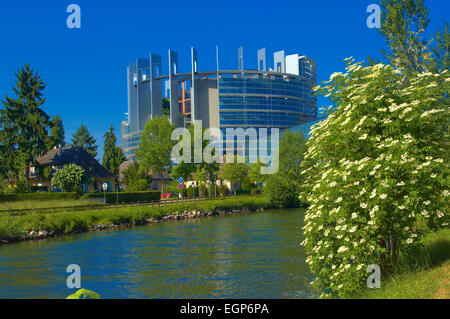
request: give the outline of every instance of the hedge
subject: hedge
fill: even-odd
[[[80,198],[78,194],[74,192],[73,193],[65,192],[42,192],[40,193],[28,193],[18,194],[10,193],[0,194],[0,202],[28,201],[37,201],[56,200],[75,199]]]
[[[153,201],[160,201],[160,191],[142,191],[138,192],[118,192],[118,202],[121,203],[150,202]],[[106,198],[106,202],[109,204],[113,204],[117,202],[117,192],[105,192]],[[104,194],[100,192],[95,193],[86,193],[83,197],[87,199],[98,198],[104,198]]]

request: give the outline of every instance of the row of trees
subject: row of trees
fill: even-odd
[[[16,79],[14,88],[15,98],[6,96],[2,103],[5,109],[0,109],[0,179],[12,178],[27,181],[29,177],[28,170],[30,165],[36,165],[35,158],[44,154],[49,150],[55,147],[66,147],[63,123],[60,117],[56,115],[51,118],[42,108],[46,100],[42,94],[47,85],[37,72],[33,71],[27,63],[15,75]],[[110,130],[105,133],[103,164],[107,170],[114,174],[118,174],[120,165],[125,159],[123,152],[117,145],[117,141],[112,124]],[[92,156],[96,157],[98,147],[95,140],[85,125],[81,125],[71,139],[71,146],[79,146],[87,150]],[[41,177],[45,178],[46,174],[42,172]]]
[[[261,175],[261,166],[266,164],[259,162],[250,164],[238,162],[236,157],[233,163],[225,163],[220,171],[219,163],[203,163],[182,162],[172,167],[171,152],[177,141],[171,141],[172,131],[176,128],[164,117],[155,117],[146,124],[139,147],[136,153],[138,161],[129,166],[124,172],[124,182],[130,190],[144,190],[148,188],[152,179],[148,174],[150,172],[162,175],[164,171],[168,172],[174,181],[172,185],[168,185],[168,189],[173,191],[178,185],[177,181],[180,176],[184,180],[194,180],[200,189],[206,188],[210,195],[209,185],[213,185],[217,179],[227,180],[232,182],[235,195],[238,184],[245,191],[254,193],[264,191],[268,194],[274,204],[280,207],[289,207],[298,206],[300,203],[296,194],[301,184],[299,166],[305,151],[305,140],[300,133],[286,132],[283,136],[280,143],[280,154],[283,154],[278,163],[279,171],[272,175]],[[188,127],[191,139],[191,147],[190,154],[194,154],[194,138],[195,124]],[[202,152],[208,147],[209,141],[202,140]],[[162,189],[164,193],[164,180],[162,180]],[[213,150],[212,156],[216,155]]]

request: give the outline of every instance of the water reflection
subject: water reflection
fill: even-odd
[[[73,292],[66,287],[66,266],[73,263],[80,265],[82,274],[82,287],[96,291],[104,298],[306,298],[315,296],[309,290],[309,283],[312,279],[304,260],[303,248],[298,245],[303,239],[300,231],[304,211],[298,210],[277,210],[231,216],[197,219],[138,227],[130,229],[64,236],[43,241],[23,242],[0,247],[0,298],[61,298]]]

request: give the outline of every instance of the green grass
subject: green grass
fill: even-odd
[[[384,280],[382,279],[380,289],[366,289],[356,298],[371,299],[450,299],[450,229],[443,229],[437,232],[427,234],[422,241],[423,245],[420,247],[415,247],[399,257],[399,269],[398,273]]]
[[[63,200],[57,199],[59,200],[42,200],[44,201],[36,200],[28,200],[9,202],[0,202],[0,210],[6,210],[10,209],[14,210],[21,209],[46,208],[59,207],[69,207],[74,206],[89,205],[92,201],[85,199],[69,199]]]
[[[53,232],[56,234],[64,234],[87,231],[97,224],[112,225],[119,225],[132,223],[139,224],[145,223],[147,219],[152,218],[158,219],[166,215],[181,213],[187,210],[214,211],[220,210],[225,211],[247,208],[253,210],[261,207],[266,208],[270,207],[269,200],[264,197],[240,197],[238,198],[229,198],[221,200],[208,200],[192,203],[183,203],[157,207],[145,206],[129,207],[112,209],[74,212],[38,213],[33,213],[21,216],[0,215],[0,240],[4,240],[11,241],[24,239],[30,231],[44,231]]]

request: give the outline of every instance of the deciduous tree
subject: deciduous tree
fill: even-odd
[[[170,171],[172,166],[171,153],[174,143],[171,139],[171,135],[174,128],[170,123],[166,117],[161,117],[157,116],[148,122],[147,123],[141,137],[139,147],[136,152],[137,157],[143,170],[148,171],[150,170],[154,173],[159,173],[162,177],[162,193],[164,193],[164,184],[163,171],[165,170]]]

